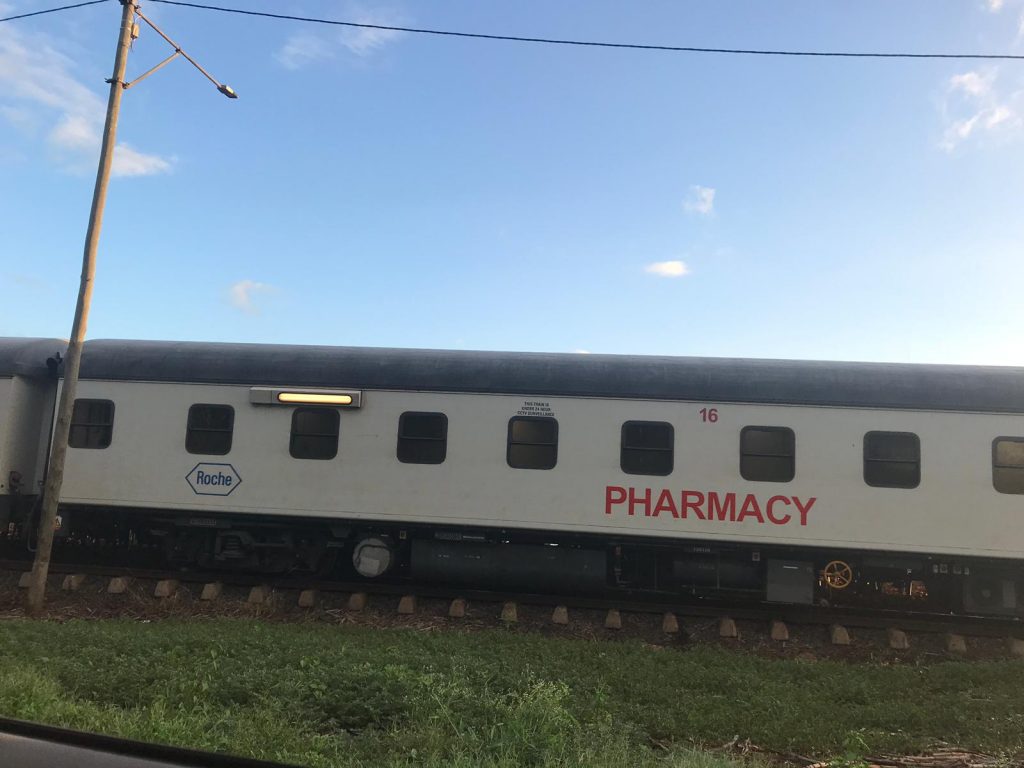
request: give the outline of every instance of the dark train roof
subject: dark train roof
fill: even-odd
[[[83,378],[98,379],[459,392],[733,402],[1024,413],[1024,368],[606,355],[490,352],[244,344],[98,340],[87,342],[81,372]]]
[[[57,339],[0,337],[0,377],[9,377],[15,375],[33,378],[41,378],[48,375],[47,359],[64,353],[67,341]]]

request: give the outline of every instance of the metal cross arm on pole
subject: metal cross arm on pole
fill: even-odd
[[[147,77],[179,55],[183,57],[190,63],[203,75],[222,93],[226,96],[233,99],[238,98],[237,93],[229,86],[220,82],[215,78],[166,34],[152,21],[147,17],[136,6],[136,14],[174,49],[175,53],[148,71],[131,83],[125,85],[126,88]]]
[[[123,88],[126,89],[130,88],[148,77],[176,58],[181,54],[180,50],[175,52],[147,71],[133,80],[123,84]]]

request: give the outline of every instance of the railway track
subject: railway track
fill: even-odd
[[[701,601],[661,600],[625,595],[599,598],[451,587],[406,583],[376,583],[330,580],[296,576],[271,577],[238,573],[176,571],[96,565],[53,564],[51,571],[50,591],[83,592],[86,578],[94,594],[104,588],[112,596],[131,587],[136,594],[147,595],[156,603],[186,595],[198,603],[244,604],[277,611],[290,605],[313,610],[330,601],[339,607],[333,610],[359,614],[371,603],[391,605],[397,614],[417,614],[418,601],[446,601],[450,618],[464,618],[467,604],[474,606],[473,617],[506,624],[518,622],[521,608],[551,610],[551,624],[568,624],[570,615],[587,614],[587,622],[601,622],[607,630],[621,629],[625,616],[641,617],[649,624],[652,617],[660,617],[663,635],[685,634],[693,622],[717,623],[720,638],[731,639],[738,637],[737,621],[765,633],[770,639],[782,643],[790,640],[790,628],[826,628],[831,645],[851,645],[856,630],[884,631],[887,644],[895,650],[910,650],[911,635],[941,635],[950,654],[967,653],[966,638],[1003,639],[1008,653],[1024,657],[1024,623],[1020,619],[985,616],[954,616],[947,614],[861,608],[748,603],[740,605],[711,600]],[[8,574],[7,582],[13,584],[16,576],[25,574],[30,564],[21,560],[0,560],[0,570]],[[226,589],[235,593],[231,598],[221,592]]]

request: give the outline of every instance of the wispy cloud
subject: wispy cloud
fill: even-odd
[[[45,35],[24,33],[11,25],[0,25],[0,92],[4,102],[0,114],[6,121],[23,129],[29,126],[48,125],[47,142],[53,157],[65,170],[77,172],[90,168],[98,152],[105,105],[101,96],[80,82],[73,74],[75,63],[58,50],[57,44]],[[155,155],[147,155],[120,144],[116,147],[113,174],[118,175],[145,175],[170,171],[171,162]],[[127,155],[123,160],[117,158],[119,154]]]
[[[139,152],[127,144],[122,143],[117,145],[113,161],[112,170],[113,175],[126,177],[135,176],[145,176],[171,172],[173,162],[160,156]]]
[[[683,209],[688,212],[706,216],[713,212],[716,192],[714,188],[695,185],[691,185],[687,198],[683,202]]]
[[[691,273],[687,264],[680,260],[669,260],[671,261],[656,262],[649,264],[645,267],[645,272],[656,275],[660,277],[673,278],[681,277]]]
[[[343,31],[340,38],[342,45],[355,55],[361,57],[369,56],[384,46],[402,37],[405,33],[399,31],[367,28],[350,28]],[[378,24],[390,26],[397,23],[378,13],[361,12],[355,20],[358,24]]]
[[[997,134],[1008,135],[1024,127],[1022,112],[1024,108],[1024,89],[1009,90],[999,85],[999,69],[992,68],[984,70],[974,70],[954,75],[948,80],[942,97],[941,110],[945,125],[942,138],[938,144],[949,153],[971,138]]]
[[[369,58],[386,46],[403,37],[405,33],[395,30],[355,27],[347,27],[332,35],[303,32],[289,36],[280,50],[275,53],[275,57],[286,69],[297,70],[314,63],[335,58],[338,52],[345,51],[351,56],[360,59]],[[395,12],[380,8],[368,9],[356,4],[348,4],[343,20],[359,24],[387,26],[404,26],[407,20]]]
[[[50,287],[50,283],[42,277],[36,275],[21,273],[8,273],[7,278],[14,284],[27,289],[37,292],[44,290]],[[5,10],[0,6],[0,13]]]
[[[997,13],[1002,10],[1005,4],[1005,0],[986,0],[986,6],[989,11],[993,13]]]
[[[952,76],[949,81],[948,90],[953,93],[962,92],[973,97],[982,97],[990,93],[996,76],[996,70],[992,69],[986,72],[972,71]]]
[[[27,134],[33,134],[37,127],[37,120],[32,111],[23,107],[19,107],[6,105],[0,106],[0,117],[14,127]],[[0,14],[4,11],[0,8]]]
[[[81,150],[89,151],[98,146],[99,137],[97,127],[90,119],[79,114],[65,114],[57,123],[49,134],[49,141],[56,147],[73,151]]]
[[[236,308],[247,314],[253,315],[258,314],[260,310],[256,302],[258,296],[273,290],[269,284],[259,282],[249,279],[243,279],[230,286],[229,291],[230,303]]]
[[[283,47],[275,54],[275,58],[288,70],[297,70],[309,64],[334,57],[334,50],[324,39],[308,33],[299,33],[290,36],[286,41]]]

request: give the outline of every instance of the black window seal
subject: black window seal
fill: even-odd
[[[193,403],[189,408],[187,417],[185,442],[186,452],[192,455],[204,455],[219,456],[228,455],[233,447],[233,435],[235,423],[235,410],[232,405],[220,403]],[[222,434],[227,433],[229,436],[227,450],[215,453],[190,451],[187,447],[190,433],[213,433]],[[230,413],[230,424],[229,428],[196,427],[192,425],[193,410],[197,408],[220,408],[227,409]]]
[[[671,475],[675,468],[674,464],[675,442],[674,426],[671,422],[646,420],[628,420],[622,423],[620,430],[620,469],[627,474],[643,476],[658,476],[665,477]],[[670,439],[670,448],[654,448],[642,446],[627,446],[626,437],[627,428],[634,425],[668,427]],[[667,472],[639,472],[627,470],[624,465],[624,459],[627,450],[632,451],[640,451],[654,453],[666,453],[670,455],[670,466]]]
[[[103,450],[110,447],[113,441],[113,427],[116,407],[114,401],[106,398],[75,398],[72,407],[72,413],[68,436],[68,447],[78,450]],[[104,445],[89,446],[91,445],[75,446],[71,444],[71,435],[76,427],[89,428],[103,427],[109,429],[109,441]],[[110,406],[110,421],[96,422],[91,421],[79,422],[74,421],[74,409],[80,403],[103,403]]]
[[[337,458],[340,439],[340,413],[336,408],[317,406],[301,406],[295,408],[292,413],[289,443],[289,453],[292,458],[303,460],[317,460],[328,461]],[[297,415],[302,412],[329,413],[333,415],[335,429],[331,432],[304,432],[296,433],[295,426]],[[321,438],[334,437],[333,452],[328,456],[295,456],[294,451],[294,441],[296,437],[306,437]]]
[[[443,464],[447,458],[448,426],[448,417],[446,413],[437,411],[405,411],[400,414],[396,446],[396,457],[399,462],[408,464],[435,465]],[[401,458],[400,449],[403,441],[435,442],[444,444],[440,461],[423,462],[419,461],[408,461]],[[440,416],[443,421],[443,434],[439,437],[408,436],[403,434],[403,428],[407,416]]]
[[[549,471],[557,465],[558,457],[558,446],[560,433],[558,420],[554,417],[546,416],[514,416],[509,419],[508,425],[506,455],[506,463],[510,468],[519,469]],[[527,467],[512,465],[511,460],[511,452],[514,445],[554,447],[555,459],[551,466],[537,467]],[[551,442],[540,442],[512,441],[514,422],[535,422],[552,423],[554,427],[554,434]]]
[[[739,454],[740,461],[739,466],[741,478],[748,482],[790,483],[796,479],[796,434],[794,428],[782,426],[756,425],[748,425],[741,428],[739,444]],[[777,458],[790,459],[792,463],[792,475],[787,479],[780,479],[748,478],[743,474],[743,461],[744,457],[765,458]],[[771,432],[788,433],[791,439],[792,449],[791,453],[763,453],[744,450],[744,441],[747,433],[754,430],[762,432]]]
[[[1001,442],[1024,443],[1024,437],[1003,435],[994,438],[992,442],[992,479],[993,487],[998,493],[1006,495],[1022,495],[1024,492],[1018,493],[1001,490],[996,486],[996,473],[998,469],[1019,470],[1024,472],[1024,464],[1019,465],[1013,464],[999,464],[997,461],[997,445]]]
[[[862,449],[863,461],[862,473],[865,484],[871,487],[910,490],[920,487],[922,461],[920,437],[917,433],[906,431],[882,430],[870,430],[864,433]],[[913,438],[917,449],[917,460],[897,459],[874,459],[868,457],[868,438],[872,435],[903,436],[909,436]],[[869,464],[909,464],[917,467],[917,482],[912,485],[871,482],[868,478],[867,469]]]

